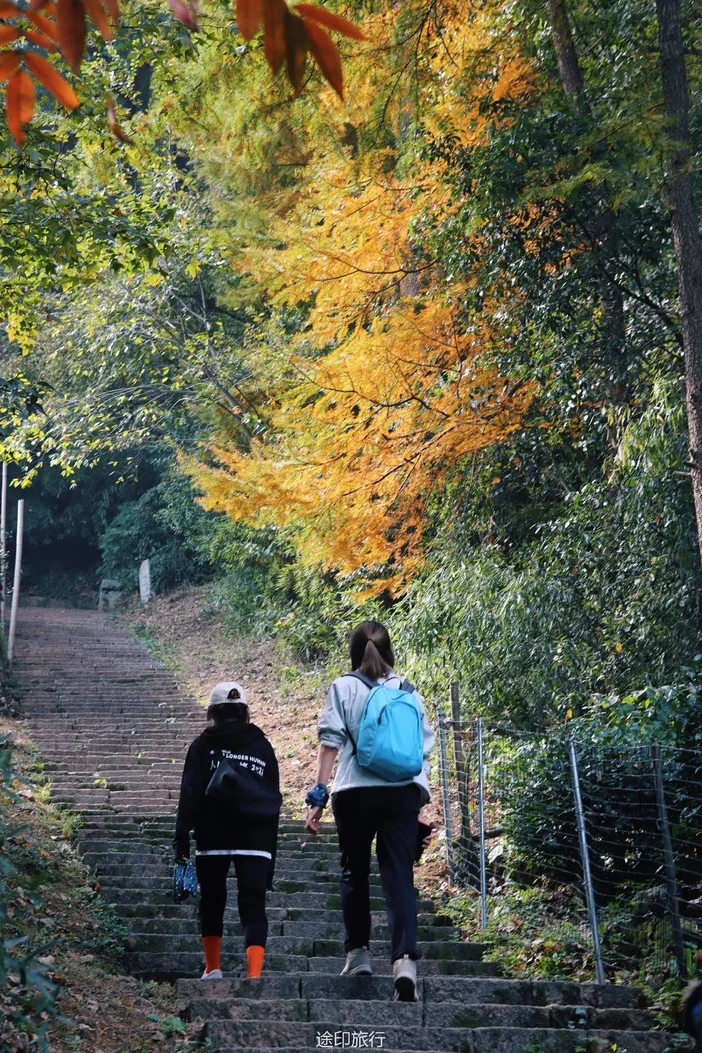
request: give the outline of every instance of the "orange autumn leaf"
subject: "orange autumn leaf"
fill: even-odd
[[[37,28],[39,31],[48,37],[56,44],[58,43],[58,28],[56,24],[42,14],[37,12],[28,12],[27,17]]]
[[[273,73],[277,73],[281,66],[286,55],[285,21],[288,10],[284,0],[263,0],[264,52],[267,61]]]
[[[108,13],[113,26],[118,26],[120,22],[120,12],[118,0],[104,0],[104,6]]]
[[[79,100],[73,89],[56,69],[43,57],[33,52],[24,52],[23,58],[25,65],[57,100],[68,109],[78,108]]]
[[[292,14],[286,9],[284,24],[286,55],[286,63],[288,78],[297,96],[301,91],[306,61],[308,42],[306,30],[302,20],[299,16]]]
[[[236,0],[236,17],[239,30],[244,40],[249,41],[255,36],[261,26],[263,17],[262,0]]]
[[[30,122],[34,113],[35,94],[34,85],[31,79],[25,71],[21,70],[15,73],[8,83],[6,94],[6,115],[8,127],[17,145],[21,145],[26,135],[24,126]]]
[[[86,12],[102,36],[107,41],[113,40],[114,35],[113,28],[111,24],[110,18],[99,0],[82,0]]]
[[[169,0],[169,5],[176,19],[188,28],[195,30],[199,29],[197,18],[198,4],[193,0]]]
[[[80,0],[58,0],[58,38],[61,51],[72,69],[77,72],[80,67],[85,49],[86,29],[85,10]]]
[[[15,27],[2,25],[0,28],[0,44],[4,44],[12,42],[20,38],[20,32]]]
[[[7,2],[0,2],[0,19],[4,19],[17,17],[20,13],[19,9],[17,8],[15,4]]]
[[[110,95],[108,95],[106,101],[108,126],[113,137],[119,141],[129,145],[133,145],[133,141],[120,125],[117,119],[115,99]]]
[[[338,49],[327,32],[317,24],[303,17],[303,21],[307,34],[309,49],[321,72],[324,77],[341,98],[343,98],[343,77],[341,59]]]
[[[325,27],[348,37],[358,40],[365,40],[366,36],[360,29],[347,19],[320,6],[307,3],[300,3],[295,5],[295,11],[305,19],[309,19]]]
[[[19,53],[15,51],[11,51],[0,54],[0,83],[7,81],[16,71],[19,68],[21,57]]]
[[[47,51],[51,52],[56,50],[56,45],[54,41],[37,30],[28,29],[24,31],[24,36],[33,43]]]

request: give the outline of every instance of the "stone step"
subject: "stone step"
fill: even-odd
[[[636,988],[607,984],[518,980],[498,977],[422,976],[424,963],[420,961],[417,993],[420,1001],[430,1004],[470,1005],[475,1003],[581,1006],[602,1009],[641,1009],[641,994]],[[391,975],[347,977],[332,973],[325,974],[304,972],[297,975],[264,974],[260,979],[228,978],[206,987],[197,979],[179,979],[176,984],[176,993],[183,1006],[191,999],[209,998],[226,1001],[254,999],[265,1002],[269,1000],[352,999],[366,1001],[388,1000],[392,998],[393,982]]]
[[[150,882],[140,889],[132,884],[125,885],[125,887],[116,887],[107,880],[103,880],[100,875],[96,875],[96,879],[99,884],[106,899],[115,904],[121,903],[146,904],[153,902],[158,902],[158,897],[163,897],[164,901],[170,898],[170,886],[164,886],[155,890]],[[298,882],[276,877],[273,883],[273,891],[281,894],[292,893],[306,893],[307,886],[304,881]],[[371,880],[370,886],[372,899],[378,900],[381,895],[381,886]],[[338,881],[328,883],[329,894],[333,894],[333,890],[338,889]],[[323,883],[317,882],[318,891],[323,891],[320,887]]]
[[[98,777],[107,776],[114,778],[142,779],[147,775],[159,774],[171,776],[176,763],[172,760],[155,760],[133,756],[122,758],[112,758],[106,763],[81,767],[75,764],[75,759],[58,771],[53,771],[44,764],[44,774],[53,786],[79,783]]]
[[[270,934],[267,943],[267,949],[274,955],[300,955],[345,958],[343,929],[339,926],[336,932],[319,936],[283,935]],[[421,932],[418,939],[417,948],[422,960],[447,959],[454,961],[480,961],[485,950],[482,945],[457,941],[430,940],[426,939],[426,932]],[[147,934],[141,939],[135,934],[133,938],[134,949],[151,951],[155,953],[186,952],[200,947],[197,932],[176,934]],[[370,953],[375,958],[389,957],[392,948],[388,939],[370,939]],[[222,945],[226,953],[234,954],[243,949],[243,937],[238,934],[225,933]]]
[[[140,835],[143,823],[147,831],[163,830],[167,834],[172,831],[173,815],[153,816],[144,816],[135,811],[133,814],[117,816],[109,815],[94,817],[84,823],[82,830],[108,830],[112,831],[135,830]],[[336,828],[333,823],[326,822],[320,825],[319,835],[306,834],[303,824],[281,818],[278,835],[283,839],[294,838],[311,845],[320,843],[325,839],[337,842]]]
[[[165,816],[142,817],[138,820],[134,819],[131,814],[114,815],[109,813],[109,822],[101,821],[100,817],[86,819],[82,824],[80,830],[80,839],[90,839],[96,842],[108,842],[120,841],[126,843],[133,842],[142,843],[150,840],[169,841],[173,834],[175,815],[174,811]],[[306,852],[326,845],[326,850],[338,855],[338,844],[335,835],[326,835],[324,840],[312,843],[312,848],[308,849],[309,842],[302,842],[306,847],[302,850]],[[292,834],[281,833],[279,828],[279,847],[300,846],[301,842]]]
[[[164,876],[164,868],[173,869],[173,849],[168,844],[162,847],[162,859],[150,846],[148,850],[136,850],[120,857],[117,853],[107,855],[87,851],[84,856],[86,866],[95,868],[103,878],[112,877],[152,877],[156,879]],[[276,856],[276,874],[280,877],[288,877],[300,881],[308,881],[310,886],[314,886],[318,879],[339,881],[339,867],[336,859],[319,862],[317,867],[308,867],[308,860],[290,856]],[[373,866],[370,870],[370,881],[378,885],[380,878],[377,867]],[[117,858],[122,858],[123,862],[113,862]]]
[[[609,1053],[615,1049],[618,1053],[668,1053],[672,1036],[662,1032],[594,1031],[538,1029],[514,1029],[484,1028],[464,1031],[457,1049],[458,1053],[585,1053]],[[389,1029],[381,1028],[377,1032],[364,1025],[353,1029],[335,1029],[329,1032],[320,1031],[318,1025],[313,1028],[316,1048],[336,1048],[341,1047],[382,1049],[387,1053],[418,1047],[414,1046],[392,1046],[391,1037],[401,1037],[396,1033],[391,1035]],[[231,1036],[225,1033],[215,1034],[215,1028],[210,1024],[206,1031],[212,1053],[241,1053],[242,1048],[251,1048],[252,1042],[243,1047],[230,1041]],[[257,1053],[309,1053],[310,1046],[256,1046]],[[447,1047],[419,1047],[426,1053],[446,1053]]]
[[[100,886],[101,893],[106,900],[121,909],[122,903],[128,907],[147,906],[152,906],[160,910],[164,904],[172,904],[170,885],[155,891],[150,883],[143,888],[136,888],[131,885],[121,888],[116,887],[107,882],[103,884],[98,875],[97,882]],[[306,886],[304,882],[297,883],[275,879],[273,885],[273,894],[278,894],[288,899],[290,893],[301,893],[304,897],[306,893]],[[372,904],[382,904],[379,886],[377,895],[372,895],[374,886],[371,885]],[[331,887],[338,888],[337,882]]]
[[[178,800],[178,792],[175,787],[171,790],[160,789],[151,792],[147,791],[139,794],[132,794],[128,792],[107,790],[99,788],[89,791],[78,791],[74,794],[69,795],[60,793],[53,798],[58,804],[67,804],[81,811],[85,805],[96,810],[101,805],[124,809],[131,808],[136,805],[142,810],[152,807],[162,813],[168,806],[172,807],[174,816]]]
[[[335,936],[338,932],[343,934],[343,919],[340,911],[327,911],[323,909],[304,912],[306,920],[290,919],[288,914],[297,913],[296,909],[283,906],[274,906],[268,903],[266,912],[269,922],[269,935],[313,937],[321,938],[325,930],[333,927]],[[139,921],[135,920],[130,924],[130,933],[141,937],[150,934],[155,934],[163,936],[180,935],[199,936],[199,929],[196,915],[194,910],[190,917],[179,917],[165,918],[161,915]],[[427,914],[418,914],[419,931],[433,927],[437,915]],[[385,912],[371,912],[371,927],[386,925],[386,917]],[[226,920],[238,919],[238,914],[233,903],[225,916]],[[442,931],[442,926],[436,926],[438,930]]]
[[[231,1000],[193,997],[188,1006],[187,1015],[190,1020],[218,1020],[296,1022],[300,1021],[332,1023],[337,1026],[357,1025],[361,1022],[370,1027],[403,1026],[418,1028],[455,1029],[494,1027],[509,1028],[611,1029],[639,1031],[652,1028],[655,1022],[653,1014],[646,1010],[615,1008],[599,1008],[558,1004],[542,1006],[525,1003],[473,1003],[469,1006],[462,1002],[434,1002],[402,1003],[391,1000],[356,1000],[346,997],[333,1000],[323,999],[270,999],[264,1001],[240,998]]]
[[[169,855],[161,863],[152,861],[152,857],[138,856],[132,863],[96,863],[90,854],[86,855],[85,860],[88,866],[93,866],[105,885],[113,878],[128,877],[152,878],[157,880],[172,870],[173,858],[169,851]],[[320,886],[318,891],[324,891],[331,884],[338,886],[339,878],[338,866],[333,864],[312,869],[305,866],[303,861],[283,857],[276,860],[275,872],[277,881],[293,882],[299,885]],[[371,886],[381,888],[380,877],[376,870],[372,868],[369,880]],[[302,890],[289,887],[289,891]]]
[[[203,968],[203,958],[199,951],[168,953],[137,952],[125,954],[125,961],[131,973],[150,979],[174,980],[180,977],[191,977],[200,974]],[[322,957],[309,957],[305,955],[281,955],[270,952],[266,956],[265,970],[269,973],[313,972],[338,974],[343,966],[344,956]],[[496,976],[500,972],[495,964],[472,960],[436,959],[422,959],[419,965],[422,975],[457,976]],[[225,973],[245,974],[244,951],[233,955],[224,954],[222,960],[222,967]],[[382,956],[373,961],[374,971],[379,975],[391,975],[392,969],[389,956]]]
[[[162,839],[143,841],[106,842],[83,838],[81,830],[78,842],[79,851],[90,858],[91,865],[105,865],[143,863],[155,859],[156,855],[165,850],[172,852],[171,844],[175,825],[173,821],[168,835]],[[279,840],[276,858],[302,864],[314,870],[321,869],[320,863],[332,871],[339,868],[339,852],[332,846],[327,851],[312,852],[303,850],[298,846]],[[372,867],[377,867],[376,863],[372,862]]]
[[[152,898],[146,903],[134,903],[126,902],[120,905],[120,915],[125,918],[142,919],[162,918],[175,920],[197,915],[197,900],[191,900],[178,904],[173,903],[169,896],[167,902],[156,904]],[[318,893],[302,893],[294,894],[272,892],[268,893],[267,904],[273,908],[305,909],[309,907],[326,911],[326,904],[329,910],[339,910],[341,896]],[[422,912],[421,917],[438,917],[433,913],[434,905],[430,900],[419,899],[417,908]],[[372,897],[370,902],[372,910],[380,917],[385,907],[383,897]],[[232,901],[228,906],[225,917],[238,918],[235,905]]]
[[[559,1026],[551,1028],[536,1025],[523,1027],[496,1026],[474,1027],[422,1027],[385,1024],[382,1017],[375,1021],[362,1014],[357,1028],[366,1032],[383,1033],[385,1046],[397,1049],[439,1050],[457,1053],[500,1053],[504,1050],[523,1050],[529,1047],[563,1053],[591,1048],[587,1044],[590,1038],[610,1044],[599,1048],[621,1050],[630,1053],[652,1053],[665,1050],[667,1043],[652,1032],[608,1029],[569,1029]],[[335,1020],[314,1022],[250,1021],[213,1020],[206,1023],[203,1034],[216,1050],[282,1046],[298,1043],[310,1047],[316,1046],[319,1035],[332,1034],[340,1027]]]

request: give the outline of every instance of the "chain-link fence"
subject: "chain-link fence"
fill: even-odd
[[[588,946],[596,977],[601,981],[621,970],[636,968],[643,958],[660,972],[676,972],[683,980],[690,974],[696,951],[702,947],[702,750],[651,745],[625,746],[601,735],[601,741],[579,741],[560,728],[547,734],[522,733],[496,724],[461,719],[457,687],[453,687],[451,716],[439,709],[439,742],[448,871],[453,884],[477,891],[481,925],[484,929],[515,890],[522,890],[522,902],[536,889],[549,909],[549,946],[556,957],[573,942]]]

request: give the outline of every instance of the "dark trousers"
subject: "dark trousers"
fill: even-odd
[[[341,901],[346,934],[345,951],[369,946],[371,925],[369,879],[371,844],[377,834],[376,853],[379,865],[391,938],[391,957],[393,961],[405,954],[417,959],[417,898],[413,884],[413,869],[418,837],[418,816],[420,808],[420,790],[416,783],[404,786],[365,787],[335,793],[332,804],[338,832],[341,860]]]
[[[265,946],[268,928],[265,906],[266,889],[271,861],[262,858],[242,855],[232,856],[201,856],[196,856],[196,869],[200,890],[199,917],[202,936],[222,936],[224,915],[227,899],[227,877],[232,860],[235,868],[238,892],[238,911],[244,935],[245,948],[252,945]]]

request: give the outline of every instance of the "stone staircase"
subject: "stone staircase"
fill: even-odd
[[[343,960],[343,930],[339,899],[337,852],[333,824],[323,824],[318,839],[308,835],[300,821],[282,820],[274,891],[269,894],[269,937],[263,978],[245,979],[244,954],[231,888],[223,944],[224,981],[203,983],[197,979],[202,967],[195,903],[173,904],[170,892],[173,824],[183,760],[189,742],[204,726],[203,708],[181,699],[174,678],[123,626],[106,615],[88,611],[29,608],[21,612],[16,651],[24,717],[44,759],[54,798],[79,811],[84,819],[77,836],[80,851],[127,928],[125,963],[128,971],[144,977],[175,981],[182,1016],[200,1022],[211,1053],[230,1053],[244,1049],[287,1051],[338,1047],[498,1053],[664,1053],[672,1036],[650,1030],[654,1022],[635,989],[620,986],[515,980],[503,977],[496,965],[482,961],[482,946],[466,942],[429,900],[419,898],[420,976],[418,1004],[394,1003],[381,883],[374,863],[371,875],[375,933],[384,938],[371,942],[374,976],[350,978],[338,976]]]

